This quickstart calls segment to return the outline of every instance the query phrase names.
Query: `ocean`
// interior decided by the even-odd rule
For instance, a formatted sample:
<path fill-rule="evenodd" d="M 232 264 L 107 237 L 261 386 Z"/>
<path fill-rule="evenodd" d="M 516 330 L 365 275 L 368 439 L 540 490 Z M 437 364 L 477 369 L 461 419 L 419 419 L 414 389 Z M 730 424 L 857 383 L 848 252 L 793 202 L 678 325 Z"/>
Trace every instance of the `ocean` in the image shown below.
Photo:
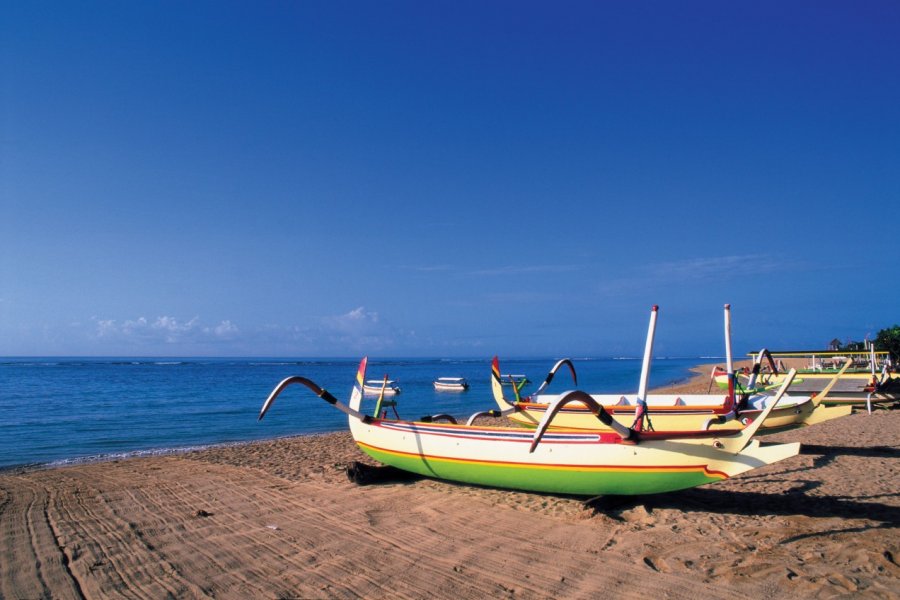
<path fill-rule="evenodd" d="M 199 447 L 346 429 L 346 417 L 300 385 L 284 391 L 262 422 L 256 422 L 261 405 L 277 383 L 287 376 L 303 374 L 343 400 L 348 399 L 359 359 L 209 358 L 52 358 L 0 358 L 0 469 L 28 465 L 60 465 L 113 458 L 164 453 Z M 368 378 L 373 380 L 386 374 L 402 388 L 396 399 L 400 416 L 409 420 L 441 412 L 460 417 L 495 407 L 490 391 L 490 359 L 369 359 Z M 641 360 L 625 358 L 573 358 L 579 378 L 578 388 L 589 392 L 634 393 L 638 388 Z M 688 378 L 690 366 L 716 362 L 716 358 L 654 358 L 650 387 L 666 385 Z M 526 374 L 532 383 L 522 391 L 526 394 L 540 385 L 556 358 L 501 360 L 502 373 Z M 465 392 L 434 391 L 432 381 L 438 377 L 466 377 L 471 387 Z M 565 366 L 557 375 L 549 390 L 559 392 L 575 388 Z M 362 406 L 371 410 L 372 398 Z"/>

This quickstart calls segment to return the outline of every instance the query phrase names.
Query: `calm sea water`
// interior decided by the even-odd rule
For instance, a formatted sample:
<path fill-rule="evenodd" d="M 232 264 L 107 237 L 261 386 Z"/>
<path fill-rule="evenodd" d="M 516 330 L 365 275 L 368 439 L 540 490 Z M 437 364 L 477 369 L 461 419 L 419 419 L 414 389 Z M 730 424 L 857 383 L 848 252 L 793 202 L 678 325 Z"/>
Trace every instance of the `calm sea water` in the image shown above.
<path fill-rule="evenodd" d="M 0 369 L 0 467 L 34 464 L 64 464 L 69 462 L 139 454 L 308 433 L 338 431 L 346 428 L 346 417 L 302 387 L 292 387 L 283 393 L 262 423 L 256 417 L 270 390 L 282 379 L 293 374 L 309 377 L 343 400 L 348 398 L 359 360 L 346 359 L 48 358 L 1 358 Z M 403 419 L 444 412 L 461 417 L 495 407 L 490 393 L 490 361 L 486 359 L 369 359 L 368 378 L 380 378 L 386 373 L 402 387 L 398 409 Z M 581 389 L 592 392 L 633 393 L 637 389 L 641 363 L 638 359 L 574 359 Z M 652 367 L 651 386 L 665 385 L 688 377 L 690 366 L 716 360 L 694 358 L 656 359 Z M 537 388 L 556 359 L 502 360 L 502 373 L 525 373 L 533 383 L 524 392 Z M 471 386 L 467 392 L 436 392 L 432 380 L 439 377 L 466 377 Z M 550 391 L 563 391 L 574 388 L 566 368 L 556 376 Z M 371 411 L 371 400 L 363 405 Z"/>

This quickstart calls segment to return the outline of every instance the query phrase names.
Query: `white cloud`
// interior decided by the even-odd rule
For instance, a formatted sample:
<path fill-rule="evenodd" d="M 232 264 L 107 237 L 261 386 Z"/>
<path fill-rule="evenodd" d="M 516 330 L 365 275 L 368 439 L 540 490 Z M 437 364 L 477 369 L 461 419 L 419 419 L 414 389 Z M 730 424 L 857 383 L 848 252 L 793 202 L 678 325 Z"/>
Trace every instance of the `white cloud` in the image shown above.
<path fill-rule="evenodd" d="M 445 264 L 441 265 L 398 265 L 396 268 L 421 272 L 443 272 L 455 270 L 453 266 Z"/>
<path fill-rule="evenodd" d="M 224 320 L 216 326 L 212 328 L 206 328 L 205 331 L 219 338 L 230 338 L 236 336 L 240 331 L 237 326 L 233 324 L 230 320 Z"/>
<path fill-rule="evenodd" d="M 173 344 L 207 342 L 233 338 L 240 331 L 229 319 L 213 326 L 203 326 L 197 316 L 185 322 L 170 316 L 158 316 L 153 321 L 142 316 L 135 319 L 128 319 L 121 322 L 111 319 L 94 319 L 96 326 L 95 332 L 97 337 L 109 340 L 139 343 L 154 343 Z"/>
<path fill-rule="evenodd" d="M 529 265 L 523 266 L 508 266 L 470 271 L 469 275 L 486 276 L 511 275 L 519 275 L 545 273 L 558 273 L 578 271 L 583 267 L 576 265 Z"/>
<path fill-rule="evenodd" d="M 717 257 L 705 257 L 658 263 L 647 267 L 646 271 L 656 276 L 662 276 L 672 279 L 681 279 L 686 277 L 696 279 L 710 279 L 731 276 L 737 276 L 751 274 L 761 274 L 789 270 L 795 267 L 799 263 L 789 260 L 778 260 L 773 257 L 765 255 L 733 255 Z"/>
<path fill-rule="evenodd" d="M 94 341 L 115 351 L 127 353 L 133 350 L 170 353 L 223 352 L 242 354 L 342 355 L 368 351 L 384 352 L 396 347 L 398 342 L 405 342 L 416 337 L 413 333 L 400 330 L 383 321 L 377 311 L 360 306 L 340 314 L 314 318 L 306 325 L 290 325 L 268 324 L 249 329 L 242 328 L 230 319 L 208 324 L 196 316 L 187 320 L 167 315 L 150 318 L 142 316 L 124 320 L 92 318 Z"/>
<path fill-rule="evenodd" d="M 379 324 L 379 317 L 377 312 L 373 311 L 367 311 L 364 307 L 360 306 L 341 315 L 325 317 L 321 320 L 324 331 L 332 330 L 338 332 L 352 334 L 361 334 L 376 330 Z"/>
<path fill-rule="evenodd" d="M 480 269 L 467 269 L 444 264 L 442 265 L 400 265 L 398 268 L 420 272 L 435 272 L 450 273 L 458 275 L 479 276 L 515 275 L 528 274 L 573 272 L 583 269 L 583 265 L 512 265 Z"/>
<path fill-rule="evenodd" d="M 600 282 L 596 289 L 601 292 L 619 294 L 660 285 L 709 282 L 717 282 L 794 271 L 804 268 L 804 264 L 800 261 L 791 259 L 779 259 L 772 256 L 759 254 L 704 257 L 654 263 L 636 267 L 630 276 L 608 279 Z"/>
<path fill-rule="evenodd" d="M 377 312 L 361 306 L 340 315 L 323 317 L 319 319 L 317 324 L 306 332 L 309 339 L 313 340 L 316 346 L 333 349 L 329 351 L 341 353 L 364 351 L 386 351 L 396 346 L 398 342 L 414 335 L 409 332 L 402 331 L 383 321 Z"/>

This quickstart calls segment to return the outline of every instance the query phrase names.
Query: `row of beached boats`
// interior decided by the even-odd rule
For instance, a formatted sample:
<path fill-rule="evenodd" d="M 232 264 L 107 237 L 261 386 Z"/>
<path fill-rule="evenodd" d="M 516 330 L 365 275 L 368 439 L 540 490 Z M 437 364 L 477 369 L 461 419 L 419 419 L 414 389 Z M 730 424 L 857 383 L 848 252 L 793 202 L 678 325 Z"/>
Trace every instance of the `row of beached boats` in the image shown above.
<path fill-rule="evenodd" d="M 796 369 L 796 375 L 788 390 L 792 394 L 820 395 L 824 388 L 830 384 L 836 374 L 841 375 L 830 390 L 830 394 L 824 402 L 829 405 L 866 405 L 871 413 L 873 404 L 894 402 L 900 399 L 900 378 L 893 373 L 889 352 L 877 351 L 872 344 L 866 351 L 807 351 L 771 352 L 766 349 L 751 354 L 753 361 L 752 367 L 745 368 L 735 374 L 735 384 L 741 393 L 758 393 L 777 388 L 784 381 L 787 371 L 784 361 L 807 359 L 808 363 L 804 366 Z M 711 386 L 713 382 L 721 389 L 727 389 L 728 379 L 727 370 L 716 366 L 711 373 Z"/>
<path fill-rule="evenodd" d="M 719 481 L 799 454 L 799 443 L 762 444 L 758 434 L 810 425 L 851 413 L 850 405 L 830 405 L 825 401 L 850 364 L 849 360 L 815 395 L 787 394 L 798 373 L 793 369 L 784 375 L 777 387 L 738 384 L 731 353 L 729 305 L 725 305 L 726 389 L 706 394 L 660 395 L 647 392 L 658 307 L 652 307 L 638 390 L 634 395 L 590 394 L 579 389 L 555 395 L 546 391 L 560 367 L 568 367 L 577 386 L 576 368 L 569 358 L 556 362 L 539 388 L 527 397 L 520 396 L 522 385 L 512 385 L 512 397 L 507 397 L 498 358 L 492 359 L 491 386 L 496 408 L 473 413 L 463 424 L 450 415 L 440 414 L 413 420 L 400 419 L 395 402 L 385 400 L 388 379 L 382 379 L 374 410 L 368 413 L 363 406 L 368 359 L 361 360 L 348 403 L 343 402 L 305 376 L 292 376 L 279 383 L 266 400 L 258 416 L 261 420 L 284 389 L 296 383 L 304 386 L 348 416 L 350 431 L 359 449 L 381 463 L 429 477 L 478 485 L 550 493 L 584 495 L 631 495 L 667 492 Z M 476 424 L 484 416 L 506 418 L 501 426 Z M 385 406 L 394 407 L 394 418 L 389 418 Z"/>

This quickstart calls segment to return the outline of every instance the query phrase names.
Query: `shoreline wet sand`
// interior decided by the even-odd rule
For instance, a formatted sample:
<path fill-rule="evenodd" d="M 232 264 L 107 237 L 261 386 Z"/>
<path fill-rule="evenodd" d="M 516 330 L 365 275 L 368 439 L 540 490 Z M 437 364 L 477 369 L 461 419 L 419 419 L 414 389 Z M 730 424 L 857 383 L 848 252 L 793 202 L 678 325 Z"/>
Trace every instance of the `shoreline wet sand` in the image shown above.
<path fill-rule="evenodd" d="M 812 427 L 763 437 L 764 441 L 801 441 L 801 455 L 723 482 L 681 492 L 634 498 L 573 498 L 460 485 L 409 476 L 361 487 L 347 480 L 346 465 L 358 461 L 371 464 L 345 432 L 208 448 L 191 452 L 46 469 L 0 473 L 0 594 L 3 598 L 202 597 L 322 598 L 341 597 L 497 597 L 524 598 L 617 596 L 624 597 L 727 598 L 776 596 L 900 598 L 900 411 L 880 410 L 869 416 L 863 412 Z M 707 391 L 708 365 L 692 381 L 666 389 L 683 393 Z"/>

